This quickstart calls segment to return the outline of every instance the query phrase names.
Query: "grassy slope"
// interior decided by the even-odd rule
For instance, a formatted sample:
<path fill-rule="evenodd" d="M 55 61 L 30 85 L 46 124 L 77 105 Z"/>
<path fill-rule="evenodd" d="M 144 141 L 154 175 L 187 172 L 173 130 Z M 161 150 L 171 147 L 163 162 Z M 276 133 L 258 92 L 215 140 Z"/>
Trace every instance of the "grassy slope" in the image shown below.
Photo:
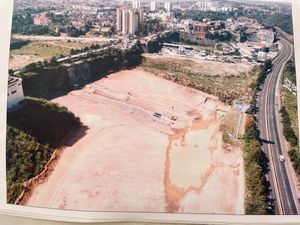
<path fill-rule="evenodd" d="M 235 99 L 239 99 L 247 101 L 250 101 L 252 95 L 252 91 L 248 86 L 256 79 L 257 75 L 256 71 L 254 70 L 247 74 L 233 75 L 229 74 L 217 75 L 204 74 L 203 71 L 199 72 L 195 72 L 186 64 L 186 60 L 181 61 L 177 59 L 171 60 L 157 59 L 149 58 L 145 58 L 143 61 L 142 66 L 145 70 L 161 75 L 167 79 L 171 79 L 178 83 L 195 88 L 200 90 L 217 96 L 224 102 L 232 103 L 230 102 Z"/>
<path fill-rule="evenodd" d="M 287 126 L 291 128 L 298 139 L 299 141 L 299 134 L 298 132 L 299 128 L 298 124 L 297 103 L 297 97 L 283 87 L 281 87 L 281 103 L 285 108 L 289 118 L 289 123 L 285 122 L 284 126 Z M 290 143 L 289 150 L 288 154 L 293 164 L 295 171 L 298 175 L 298 178 L 300 178 L 300 158 L 299 145 Z M 294 65 L 294 61 L 289 61 L 284 70 L 282 81 L 286 78 L 287 78 L 295 84 L 296 82 L 296 77 Z"/>
<path fill-rule="evenodd" d="M 299 129 L 298 125 L 297 100 L 297 96 L 293 95 L 292 93 L 285 89 L 284 88 L 281 92 L 282 101 L 282 105 L 286 107 L 287 110 L 291 120 L 291 126 L 295 133 L 298 138 L 299 135 L 298 134 Z"/>
<path fill-rule="evenodd" d="M 55 45 L 49 43 L 37 42 L 32 42 L 28 44 L 21 47 L 22 48 L 12 50 L 10 53 L 11 56 L 18 55 L 23 55 L 34 56 L 40 59 L 41 60 L 43 60 L 51 58 L 55 56 L 63 55 L 67 55 L 70 53 L 70 49 L 68 48 Z"/>
<path fill-rule="evenodd" d="M 291 121 L 291 126 L 293 129 L 297 137 L 299 136 L 298 116 L 297 107 L 297 96 L 294 95 L 285 88 L 283 86 L 281 89 L 281 102 L 282 106 L 285 106 L 288 113 L 290 117 Z M 283 74 L 282 81 L 286 78 L 287 78 L 295 84 L 295 78 L 296 80 L 295 73 L 287 68 L 289 67 L 287 66 L 286 66 Z"/>

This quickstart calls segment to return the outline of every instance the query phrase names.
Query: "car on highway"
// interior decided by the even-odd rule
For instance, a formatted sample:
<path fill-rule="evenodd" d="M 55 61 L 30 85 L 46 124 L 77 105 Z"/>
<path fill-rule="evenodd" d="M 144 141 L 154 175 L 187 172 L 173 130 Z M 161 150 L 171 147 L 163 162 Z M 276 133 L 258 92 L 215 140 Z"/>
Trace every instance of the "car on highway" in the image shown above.
<path fill-rule="evenodd" d="M 284 163 L 285 159 L 283 155 L 279 155 L 279 159 L 282 163 L 283 161 Z"/>
<path fill-rule="evenodd" d="M 270 199 L 267 204 L 268 204 L 268 209 L 270 210 L 274 210 L 275 206 L 275 203 L 273 199 Z"/>

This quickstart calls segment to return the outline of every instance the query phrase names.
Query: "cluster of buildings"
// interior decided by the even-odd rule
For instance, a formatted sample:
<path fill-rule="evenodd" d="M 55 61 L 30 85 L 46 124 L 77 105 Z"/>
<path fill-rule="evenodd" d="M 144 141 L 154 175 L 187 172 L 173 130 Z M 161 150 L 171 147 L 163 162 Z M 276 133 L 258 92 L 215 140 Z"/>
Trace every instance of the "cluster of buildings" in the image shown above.
<path fill-rule="evenodd" d="M 116 18 L 116 30 L 120 32 L 122 32 L 123 35 L 130 34 L 130 35 L 134 34 L 139 30 L 142 23 L 143 17 L 143 11 L 141 8 L 137 9 L 119 8 L 117 9 Z"/>
<path fill-rule="evenodd" d="M 35 25 L 48 25 L 50 21 L 49 18 L 50 17 L 48 17 L 46 12 L 44 12 L 39 14 L 38 14 L 34 16 L 33 20 Z"/>
<path fill-rule="evenodd" d="M 208 18 L 204 19 L 201 21 L 194 21 L 191 19 L 167 22 L 172 25 L 173 30 L 179 31 L 184 39 L 190 40 L 193 42 L 205 41 L 205 39 L 210 38 L 211 34 L 212 34 L 222 39 L 223 36 L 230 35 L 229 43 L 224 43 L 218 39 L 216 39 L 216 44 L 214 50 L 207 54 L 207 52 L 201 52 L 178 46 L 165 45 L 163 49 L 163 53 L 168 54 L 179 54 L 185 57 L 191 57 L 200 59 L 233 62 L 237 60 L 244 59 L 250 62 L 259 64 L 268 59 L 273 59 L 277 54 L 277 48 L 274 44 L 275 35 L 272 28 L 266 28 L 255 20 L 244 17 L 241 17 L 237 19 L 228 19 L 224 21 L 217 20 L 213 21 Z"/>
<path fill-rule="evenodd" d="M 236 49 L 242 57 L 246 58 L 250 61 L 264 62 L 268 58 L 273 59 L 277 54 L 277 49 L 272 49 L 273 44 L 275 37 L 274 32 L 272 28 L 266 28 L 256 20 L 245 17 L 240 17 L 237 19 L 230 18 L 226 20 L 213 20 L 206 18 L 201 21 L 195 21 L 191 19 L 185 19 L 177 20 L 176 18 L 166 21 L 167 27 L 173 30 L 179 31 L 183 37 L 196 42 L 210 38 L 217 37 L 216 41 L 222 41 L 221 38 L 231 37 L 227 41 L 232 42 L 232 46 L 227 52 L 227 48 L 222 48 L 221 50 L 225 55 L 233 52 L 232 48 Z"/>
<path fill-rule="evenodd" d="M 145 4 L 145 2 L 142 3 L 140 0 L 133 0 L 131 5 L 121 8 L 117 8 L 116 13 L 116 30 L 124 35 L 132 35 L 136 33 L 140 28 L 144 18 L 144 11 L 146 10 L 148 15 L 149 13 L 152 18 L 158 18 L 165 21 L 171 18 L 173 14 L 171 13 L 172 7 L 172 2 L 165 2 L 151 1 L 149 5 Z"/>
<path fill-rule="evenodd" d="M 241 55 L 250 59 L 253 59 L 259 62 L 264 62 L 267 58 L 271 59 L 275 57 L 277 53 L 276 49 L 270 49 L 274 43 L 275 35 L 273 29 L 265 28 L 259 23 L 255 20 L 244 17 L 241 17 L 234 21 L 229 19 L 226 26 L 228 30 L 232 32 L 235 36 L 236 40 L 236 44 L 234 46 L 238 48 Z M 244 36 L 246 38 L 241 38 Z"/>
<path fill-rule="evenodd" d="M 132 8 L 134 9 L 147 8 L 152 12 L 160 10 L 164 10 L 168 12 L 170 12 L 172 9 L 172 4 L 173 3 L 169 2 L 151 1 L 149 5 L 147 2 L 142 2 L 139 0 L 133 0 L 132 3 Z"/>
<path fill-rule="evenodd" d="M 227 55 L 222 52 L 218 50 L 213 50 L 208 53 L 207 51 L 203 50 L 199 50 L 192 47 L 191 46 L 174 44 L 167 43 L 163 43 L 163 47 L 161 51 L 162 54 L 171 55 L 181 56 L 182 57 L 195 59 L 212 61 L 227 62 L 234 63 L 236 59 L 237 60 L 239 60 L 242 58 L 231 55 Z"/>
<path fill-rule="evenodd" d="M 231 5 L 227 5 L 226 2 L 222 1 L 203 0 L 202 0 L 198 0 L 196 4 L 198 10 L 203 11 L 223 12 L 225 12 L 232 11 L 233 9 Z"/>
<path fill-rule="evenodd" d="M 197 21 L 192 23 L 192 25 L 193 29 L 189 32 L 191 33 L 195 36 L 200 39 L 205 39 L 207 33 L 210 31 L 220 30 L 225 28 L 225 23 L 222 21 L 211 21 L 208 17 L 201 22 Z"/>
<path fill-rule="evenodd" d="M 168 12 L 170 12 L 172 9 L 172 3 L 170 2 L 165 2 L 151 1 L 150 4 L 150 11 L 156 11 L 160 9 L 164 9 Z"/>

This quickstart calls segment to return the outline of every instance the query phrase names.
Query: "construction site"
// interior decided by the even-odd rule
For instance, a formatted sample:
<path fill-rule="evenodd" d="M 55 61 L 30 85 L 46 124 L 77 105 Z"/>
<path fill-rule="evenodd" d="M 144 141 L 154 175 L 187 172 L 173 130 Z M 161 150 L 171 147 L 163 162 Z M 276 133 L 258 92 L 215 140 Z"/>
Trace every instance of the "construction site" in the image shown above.
<path fill-rule="evenodd" d="M 233 109 L 229 106 L 223 103 L 216 97 L 194 89 L 186 87 L 139 68 L 131 70 L 126 70 L 111 74 L 107 77 L 87 85 L 83 89 L 73 91 L 52 101 L 66 107 L 80 118 L 84 126 L 72 134 L 63 149 L 57 157 L 58 159 L 48 176 L 44 177 L 32 187 L 24 204 L 32 206 L 62 209 L 93 211 L 159 212 L 188 213 L 244 214 L 244 180 L 242 152 L 238 145 L 225 144 L 222 139 L 222 132 L 219 127 Z"/>

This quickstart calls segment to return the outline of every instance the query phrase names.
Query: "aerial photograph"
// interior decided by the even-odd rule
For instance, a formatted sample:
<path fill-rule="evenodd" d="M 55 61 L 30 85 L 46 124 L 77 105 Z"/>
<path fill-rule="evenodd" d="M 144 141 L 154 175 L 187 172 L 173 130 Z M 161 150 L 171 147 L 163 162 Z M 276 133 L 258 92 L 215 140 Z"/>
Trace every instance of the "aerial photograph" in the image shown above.
<path fill-rule="evenodd" d="M 262 215 L 300 215 L 300 160 L 296 78 L 292 10 L 292 4 L 267 1 L 217 0 L 15 0 L 12 18 L 7 97 L 6 166 L 7 204 L 54 209 L 105 212 L 170 213 Z"/>

